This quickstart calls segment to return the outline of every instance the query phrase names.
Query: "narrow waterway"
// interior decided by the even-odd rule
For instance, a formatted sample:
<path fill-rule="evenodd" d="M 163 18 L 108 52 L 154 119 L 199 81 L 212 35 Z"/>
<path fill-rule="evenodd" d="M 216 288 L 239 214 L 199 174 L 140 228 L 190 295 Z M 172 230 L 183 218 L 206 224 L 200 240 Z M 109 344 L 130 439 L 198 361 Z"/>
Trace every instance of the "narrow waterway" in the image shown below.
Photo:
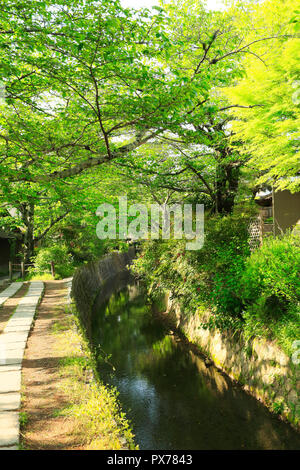
<path fill-rule="evenodd" d="M 132 285 L 113 295 L 104 303 L 96 301 L 92 320 L 93 342 L 99 352 L 98 367 L 104 382 L 117 388 L 121 405 L 131 422 L 140 449 L 191 449 L 300 449 L 300 436 L 288 425 L 278 420 L 259 402 L 247 394 L 214 367 L 206 367 L 203 359 L 196 355 L 171 332 L 152 314 L 150 306 L 145 302 L 145 295 L 137 286 Z"/>

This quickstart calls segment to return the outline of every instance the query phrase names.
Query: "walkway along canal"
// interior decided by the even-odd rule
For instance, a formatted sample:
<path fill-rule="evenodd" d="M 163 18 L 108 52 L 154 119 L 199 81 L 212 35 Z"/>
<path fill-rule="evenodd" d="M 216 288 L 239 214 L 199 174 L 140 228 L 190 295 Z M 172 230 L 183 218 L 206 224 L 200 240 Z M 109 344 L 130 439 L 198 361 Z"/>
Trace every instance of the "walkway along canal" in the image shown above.
<path fill-rule="evenodd" d="M 192 352 L 174 333 L 169 331 L 153 313 L 145 300 L 146 296 L 142 289 L 133 284 L 114 294 L 103 303 L 103 297 L 100 293 L 94 304 L 91 327 L 92 333 L 92 341 L 98 352 L 98 366 L 100 375 L 104 382 L 117 388 L 121 404 L 131 422 L 139 449 L 300 449 L 300 438 L 298 433 L 271 413 L 259 402 L 245 392 L 213 366 L 207 367 L 204 360 Z"/>

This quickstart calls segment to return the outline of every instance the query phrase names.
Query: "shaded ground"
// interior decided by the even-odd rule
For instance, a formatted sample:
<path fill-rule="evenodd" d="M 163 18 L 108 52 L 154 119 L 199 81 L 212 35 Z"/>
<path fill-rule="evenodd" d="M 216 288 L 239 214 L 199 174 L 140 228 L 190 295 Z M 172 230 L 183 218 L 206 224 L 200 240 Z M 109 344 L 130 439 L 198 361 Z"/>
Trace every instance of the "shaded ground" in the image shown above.
<path fill-rule="evenodd" d="M 58 353 L 55 344 L 56 340 L 53 334 L 53 326 L 55 322 L 64 316 L 64 308 L 66 292 L 65 284 L 62 280 L 45 282 L 45 293 L 42 301 L 38 309 L 38 314 L 33 331 L 29 337 L 22 368 L 22 378 L 23 402 L 21 410 L 25 425 L 21 432 L 22 445 L 24 449 L 41 450 L 54 450 L 63 449 L 68 450 L 80 448 L 77 439 L 76 435 L 72 434 L 75 424 L 72 418 L 57 415 L 57 410 L 69 405 L 68 400 L 60 390 L 59 386 L 63 378 L 59 373 L 59 362 L 64 356 L 63 352 Z"/>
<path fill-rule="evenodd" d="M 4 303 L 2 307 L 0 307 L 0 333 L 3 332 L 4 328 L 5 328 L 6 324 L 13 313 L 18 304 L 20 300 L 25 294 L 28 289 L 28 283 L 24 283 L 22 287 L 17 292 Z M 4 290 L 9 286 L 7 284 L 5 287 L 1 288 L 0 292 Z"/>

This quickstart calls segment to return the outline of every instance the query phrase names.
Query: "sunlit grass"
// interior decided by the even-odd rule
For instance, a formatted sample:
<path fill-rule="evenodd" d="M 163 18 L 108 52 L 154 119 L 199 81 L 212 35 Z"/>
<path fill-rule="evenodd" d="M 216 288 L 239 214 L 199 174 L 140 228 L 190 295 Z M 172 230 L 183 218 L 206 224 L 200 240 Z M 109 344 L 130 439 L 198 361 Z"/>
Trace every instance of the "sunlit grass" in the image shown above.
<path fill-rule="evenodd" d="M 70 405 L 55 411 L 55 416 L 68 416 L 75 421 L 74 431 L 85 449 L 113 450 L 130 449 L 137 449 L 134 440 L 134 436 L 125 415 L 121 410 L 118 402 L 116 390 L 103 385 L 96 375 L 96 364 L 87 342 L 75 316 L 69 313 L 65 316 L 64 321 L 60 320 L 53 325 L 53 333 L 57 338 L 56 346 L 58 352 L 64 352 L 65 357 L 60 360 L 60 374 L 63 380 L 61 386 L 62 390 L 67 397 Z"/>
<path fill-rule="evenodd" d="M 32 274 L 31 275 L 30 273 L 25 276 L 25 279 L 18 279 L 17 282 L 30 281 L 50 281 L 54 280 L 54 278 L 50 273 Z"/>

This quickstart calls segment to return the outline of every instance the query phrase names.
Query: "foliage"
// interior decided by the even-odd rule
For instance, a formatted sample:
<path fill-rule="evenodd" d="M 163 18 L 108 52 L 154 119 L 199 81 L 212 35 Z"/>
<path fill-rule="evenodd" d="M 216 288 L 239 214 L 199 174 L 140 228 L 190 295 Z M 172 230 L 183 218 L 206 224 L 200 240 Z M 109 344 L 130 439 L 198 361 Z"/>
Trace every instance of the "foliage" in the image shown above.
<path fill-rule="evenodd" d="M 21 411 L 20 413 L 19 411 L 19 421 L 20 427 L 23 431 L 24 429 L 28 423 L 28 415 L 25 411 Z"/>
<path fill-rule="evenodd" d="M 161 134 L 153 141 L 133 151 L 125 160 L 116 162 L 128 178 L 133 178 L 138 184 L 146 186 L 156 199 L 172 198 L 191 199 L 198 202 L 202 202 L 214 212 L 231 214 L 238 191 L 240 172 L 244 158 L 239 152 L 240 143 L 236 141 L 234 145 L 229 146 L 231 133 L 228 123 L 232 118 L 228 113 L 229 106 L 227 100 L 220 91 L 243 76 L 243 67 L 242 62 L 244 51 L 250 52 L 252 48 L 248 44 L 248 33 L 253 30 L 253 19 L 243 19 L 243 31 L 241 31 L 239 23 L 243 14 L 243 8 L 227 12 L 207 12 L 203 3 L 190 0 L 163 3 L 171 21 L 170 39 L 186 46 L 180 52 L 176 51 L 171 57 L 178 70 L 185 70 L 185 82 L 192 81 L 200 74 L 203 87 L 198 95 L 200 99 L 196 106 L 185 115 L 180 127 L 173 122 L 168 129 L 174 132 Z M 203 73 L 202 67 L 207 61 L 216 65 L 207 75 Z M 266 30 L 255 28 L 257 38 L 266 35 Z M 271 27 L 268 32 L 271 36 L 274 32 Z"/>
<path fill-rule="evenodd" d="M 239 316 L 241 308 L 241 300 L 237 292 L 237 286 L 245 265 L 245 261 L 249 254 L 248 234 L 249 217 L 245 215 L 244 217 L 240 214 L 236 216 L 230 216 L 208 220 L 205 227 L 206 233 L 205 244 L 203 248 L 197 255 L 197 264 L 209 275 L 211 292 L 210 298 L 216 308 L 216 314 L 228 314 L 232 316 Z"/>
<path fill-rule="evenodd" d="M 273 412 L 280 415 L 284 410 L 284 405 L 283 401 L 275 401 L 272 405 Z"/>
<path fill-rule="evenodd" d="M 213 310 L 217 317 L 222 316 L 238 316 L 241 310 L 241 300 L 237 295 L 236 287 L 244 267 L 245 260 L 249 254 L 248 237 L 248 216 L 240 216 L 215 217 L 208 219 L 205 226 L 205 238 L 204 247 L 197 252 L 185 251 L 184 242 L 172 240 L 168 242 L 150 242 L 146 245 L 138 259 L 134 262 L 133 269 L 136 274 L 145 278 L 149 285 L 158 292 L 167 289 L 172 290 L 172 296 L 180 302 L 186 314 L 194 313 L 197 308 L 203 309 L 203 305 Z"/>
<path fill-rule="evenodd" d="M 191 60 L 184 63 L 184 69 L 177 58 L 182 55 L 186 58 L 190 55 L 186 48 L 184 38 L 171 33 L 172 15 L 160 8 L 138 11 L 122 8 L 118 1 L 70 0 L 64 8 L 50 7 L 51 2 L 28 1 L 21 3 L 11 0 L 1 10 L 1 34 L 0 49 L 6 65 L 3 69 L 3 80 L 7 95 L 1 122 L 5 130 L 2 136 L 3 150 L 9 153 L 0 175 L 10 182 L 17 180 L 39 182 L 49 187 L 50 182 L 75 176 L 91 168 L 109 163 L 116 158 L 123 158 L 166 130 L 180 131 L 184 123 L 192 122 L 194 109 L 198 108 L 200 103 L 209 101 L 209 88 L 229 80 L 236 69 L 232 55 L 224 57 L 223 49 L 225 45 L 233 51 L 238 40 L 231 31 L 227 31 L 222 17 L 213 17 L 201 8 L 196 17 L 199 30 L 202 21 L 201 35 L 204 48 L 195 49 Z M 222 33 L 214 33 L 222 25 Z M 17 175 L 15 168 L 16 159 L 18 163 Z"/>
<path fill-rule="evenodd" d="M 237 216 L 216 217 L 207 221 L 204 247 L 197 252 L 186 252 L 182 241 L 152 242 L 145 243 L 138 258 L 133 264 L 132 270 L 135 274 L 144 279 L 153 298 L 160 299 L 164 291 L 171 291 L 172 297 L 181 307 L 185 315 L 210 311 L 211 315 L 203 323 L 203 327 L 242 330 L 248 339 L 254 336 L 276 339 L 287 353 L 292 353 L 292 342 L 298 339 L 300 334 L 299 316 L 300 296 L 300 251 L 299 240 L 294 236 L 288 234 L 280 238 L 266 239 L 262 247 L 250 254 L 248 242 L 248 217 Z"/>
<path fill-rule="evenodd" d="M 300 310 L 300 246 L 298 237 L 288 234 L 282 237 L 266 239 L 262 247 L 254 252 L 246 262 L 245 270 L 241 278 L 240 287 L 240 294 L 245 306 L 243 317 L 245 321 L 245 332 L 248 337 L 254 335 L 259 336 L 276 337 L 285 350 L 291 352 L 291 346 L 293 341 L 298 339 L 300 334 L 299 316 Z"/>
<path fill-rule="evenodd" d="M 288 38 L 281 35 L 297 24 L 297 11 L 284 8 L 284 26 L 277 9 L 269 0 L 265 6 L 246 1 L 240 2 L 223 12 L 208 11 L 202 1 L 183 0 L 163 3 L 163 8 L 133 10 L 123 7 L 119 1 L 70 0 L 65 4 L 34 0 L 0 0 L 0 25 L 1 92 L 5 93 L 0 105 L 0 173 L 1 177 L 0 204 L 7 210 L 14 208 L 16 214 L 4 217 L 6 227 L 20 229 L 24 242 L 24 255 L 26 262 L 31 258 L 35 244 L 52 235 L 62 220 L 68 225 L 94 225 L 93 215 L 100 202 L 115 202 L 117 193 L 129 191 L 138 201 L 143 198 L 165 200 L 167 196 L 180 201 L 188 197 L 203 202 L 215 212 L 232 213 L 239 187 L 240 171 L 245 159 L 240 153 L 240 137 L 229 147 L 231 108 L 244 103 L 229 104 L 221 90 L 244 78 L 244 68 L 249 69 L 244 56 L 253 57 L 256 62 L 250 65 L 254 78 L 260 63 L 270 44 L 273 52 L 289 46 Z M 92 234 L 82 236 L 74 244 L 86 243 L 85 250 L 76 245 L 71 250 L 77 263 L 89 258 L 89 251 L 99 255 Z M 288 64 L 278 65 L 292 73 L 293 59 Z M 140 189 L 142 185 L 149 190 L 150 196 Z"/>
<path fill-rule="evenodd" d="M 72 256 L 68 253 L 68 249 L 66 245 L 61 244 L 57 244 L 52 246 L 40 249 L 38 253 L 34 259 L 34 267 L 30 270 L 31 274 L 41 274 L 46 273 L 50 271 L 51 267 L 50 262 L 54 261 L 55 273 L 61 278 L 67 277 L 71 275 L 73 270 L 73 263 Z"/>
<path fill-rule="evenodd" d="M 288 234 L 281 237 L 265 239 L 262 247 L 254 252 L 246 263 L 246 267 L 241 280 L 241 285 L 243 289 L 243 298 L 246 303 L 252 302 L 263 295 L 266 302 L 266 314 L 276 315 L 277 311 L 274 304 L 268 308 L 267 299 L 278 299 L 278 302 L 286 303 L 300 300 L 300 279 L 299 275 L 300 269 L 300 247 L 299 238 L 293 235 Z"/>
<path fill-rule="evenodd" d="M 30 268 L 29 271 L 25 277 L 25 280 L 28 281 L 50 281 L 54 280 L 54 278 L 52 274 L 43 272 L 41 274 L 37 274 L 34 269 Z M 19 280 L 22 281 L 22 279 Z"/>
<path fill-rule="evenodd" d="M 239 102 L 239 107 L 233 108 L 232 112 L 237 120 L 232 125 L 236 135 L 233 140 L 239 139 L 244 142 L 243 153 L 249 160 L 249 164 L 255 167 L 260 175 L 259 182 L 275 182 L 275 187 L 282 189 L 288 189 L 295 192 L 300 188 L 299 179 L 295 178 L 299 171 L 299 149 L 300 105 L 299 95 L 300 85 L 299 79 L 300 75 L 300 40 L 294 26 L 300 24 L 299 19 L 300 4 L 299 0 L 268 0 L 258 7 L 256 15 L 261 23 L 267 28 L 280 19 L 281 27 L 280 36 L 271 43 L 269 49 L 263 51 L 264 44 L 258 46 L 256 53 L 261 57 L 260 62 L 254 55 L 249 55 L 245 63 L 246 71 L 246 77 L 238 82 L 235 87 L 228 89 L 226 93 L 233 105 Z"/>

